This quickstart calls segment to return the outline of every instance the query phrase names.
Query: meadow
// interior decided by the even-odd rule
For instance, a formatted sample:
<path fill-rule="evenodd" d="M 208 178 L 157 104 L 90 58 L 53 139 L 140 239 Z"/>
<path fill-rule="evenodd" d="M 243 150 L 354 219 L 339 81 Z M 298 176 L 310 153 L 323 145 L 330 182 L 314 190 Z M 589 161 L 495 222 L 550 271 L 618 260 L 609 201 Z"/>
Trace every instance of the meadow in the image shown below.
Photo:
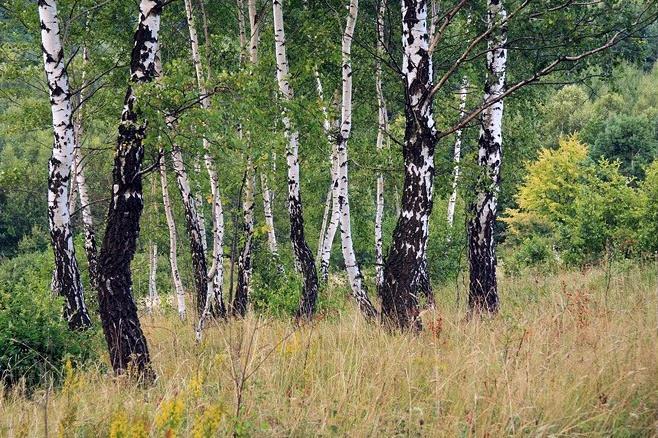
<path fill-rule="evenodd" d="M 436 290 L 437 308 L 423 313 L 425 330 L 419 335 L 392 333 L 365 321 L 349 302 L 342 311 L 328 312 L 303 327 L 285 319 L 254 315 L 209 327 L 201 343 L 195 343 L 193 329 L 168 311 L 142 318 L 158 379 L 152 386 L 137 386 L 127 377 L 114 377 L 106 360 L 81 370 L 65 367 L 63 384 L 45 385 L 31 393 L 17 385 L 0 396 L 0 435 L 11 437 L 46 436 L 100 436 L 123 437 L 162 436 L 504 436 L 657 436 L 658 432 L 658 287 L 654 266 L 623 265 L 581 271 L 549 273 L 530 272 L 513 277 L 501 275 L 502 312 L 493 319 L 466 319 L 464 308 L 465 285 L 461 280 Z M 343 294 L 345 290 L 335 277 L 325 293 Z"/>

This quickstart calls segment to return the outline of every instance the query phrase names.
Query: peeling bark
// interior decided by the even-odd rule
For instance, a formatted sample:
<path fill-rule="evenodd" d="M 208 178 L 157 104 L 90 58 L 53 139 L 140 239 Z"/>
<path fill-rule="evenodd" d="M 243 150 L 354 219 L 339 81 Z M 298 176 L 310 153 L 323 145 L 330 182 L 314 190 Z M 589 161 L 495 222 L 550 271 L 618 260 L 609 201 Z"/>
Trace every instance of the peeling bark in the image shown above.
<path fill-rule="evenodd" d="M 112 194 L 105 233 L 99 257 L 99 309 L 112 365 L 116 373 L 123 373 L 129 370 L 136 372 L 141 379 L 148 381 L 154 378 L 147 343 L 142 331 L 132 293 L 132 279 L 130 265 L 134 255 L 139 231 L 139 222 L 143 208 L 141 167 L 143 156 L 143 141 L 146 131 L 146 122 L 141 117 L 133 87 L 129 85 L 125 98 L 114 161 Z M 134 38 L 134 44 L 131 57 L 131 80 L 135 87 L 155 80 L 161 10 L 163 5 L 161 1 L 141 0 L 139 22 Z"/>
<path fill-rule="evenodd" d="M 494 230 L 497 216 L 498 196 L 500 185 L 500 170 L 502 155 L 502 120 L 504 105 L 502 99 L 483 111 L 480 120 L 481 124 L 477 162 L 481 170 L 477 185 L 475 200 L 470 207 L 470 219 L 468 225 L 469 257 L 470 273 L 469 312 L 480 312 L 497 313 L 499 306 L 496 272 L 497 259 L 495 249 Z M 505 92 L 505 82 L 507 58 L 507 24 L 500 26 L 496 23 L 506 22 L 507 14 L 501 0 L 489 0 L 487 4 L 487 19 L 489 28 L 496 27 L 489 37 L 486 63 L 487 73 L 484 90 L 484 102 L 498 98 Z"/>
<path fill-rule="evenodd" d="M 380 291 L 382 302 L 382 317 L 384 322 L 393 327 L 420 329 L 418 295 L 426 289 L 425 282 L 428 278 L 426 256 L 429 220 L 432 207 L 434 168 L 434 152 L 437 139 L 432 110 L 432 100 L 430 92 L 432 85 L 432 63 L 428 51 L 427 8 L 426 0 L 402 0 L 403 37 L 403 61 L 402 65 L 405 93 L 405 115 L 406 121 L 403 151 L 405 168 L 404 189 L 402 196 L 402 209 L 393 235 L 393 239 L 384 268 L 384 281 Z"/>
<path fill-rule="evenodd" d="M 284 111 L 282 119 L 286 138 L 288 142 L 286 150 L 286 157 L 288 169 L 288 205 L 290 220 L 290 236 L 294 253 L 298 262 L 304 282 L 298 314 L 299 318 L 309 319 L 314 314 L 318 292 L 318 280 L 313 255 L 305 239 L 302 200 L 300 190 L 300 178 L 298 152 L 298 133 L 293 127 L 284 106 Z M 277 63 L 277 80 L 280 92 L 285 101 L 290 101 L 293 97 L 293 91 L 289 81 L 289 71 L 285 39 L 283 16 L 282 0 L 273 0 L 273 17 L 276 63 Z"/>
<path fill-rule="evenodd" d="M 52 116 L 53 135 L 54 139 L 52 153 L 49 163 L 48 194 L 48 220 L 55 262 L 52 285 L 53 292 L 65 297 L 64 314 L 70 329 L 83 329 L 89 327 L 91 323 L 85 303 L 82 283 L 76 258 L 70 221 L 69 198 L 69 183 L 71 179 L 71 167 L 74 161 L 75 143 L 75 136 L 72 118 L 72 108 L 70 88 L 60 36 L 56 0 L 39 0 L 38 5 L 44 66 L 48 85 Z"/>
<path fill-rule="evenodd" d="M 338 177 L 338 185 L 336 189 L 336 195 L 340 220 L 342 251 L 353 296 L 362 312 L 367 319 L 376 317 L 377 313 L 368 296 L 363 276 L 357 261 L 353 246 L 350 211 L 349 196 L 348 167 L 348 140 L 351 134 L 352 118 L 352 81 L 351 46 L 358 13 L 358 0 L 351 0 L 346 25 L 342 39 L 342 91 L 341 124 L 340 131 L 337 137 Z"/>
<path fill-rule="evenodd" d="M 171 272 L 177 304 L 178 315 L 182 322 L 186 317 L 186 312 L 185 293 L 178 266 L 177 253 L 177 237 L 176 226 L 169 196 L 164 153 L 161 149 L 160 154 L 160 177 L 164 208 L 169 235 L 169 243 L 170 245 L 169 256 Z"/>

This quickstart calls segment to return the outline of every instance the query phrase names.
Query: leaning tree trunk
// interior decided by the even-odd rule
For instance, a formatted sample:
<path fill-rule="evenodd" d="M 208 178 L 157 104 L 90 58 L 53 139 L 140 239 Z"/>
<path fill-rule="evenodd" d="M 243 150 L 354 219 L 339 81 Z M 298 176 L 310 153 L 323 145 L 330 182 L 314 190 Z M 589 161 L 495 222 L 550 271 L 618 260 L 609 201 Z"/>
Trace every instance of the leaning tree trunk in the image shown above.
<path fill-rule="evenodd" d="M 402 0 L 403 33 L 403 60 L 402 69 L 404 76 L 406 125 L 403 152 L 405 167 L 404 189 L 402 197 L 402 210 L 397 223 L 384 269 L 384 282 L 380 291 L 382 302 L 382 316 L 385 323 L 398 328 L 420 328 L 418 317 L 418 295 L 427 276 L 426 253 L 429 221 L 432 205 L 434 170 L 434 153 L 436 142 L 436 132 L 432 111 L 432 100 L 430 92 L 432 85 L 432 62 L 428 52 L 427 9 L 426 0 Z"/>
<path fill-rule="evenodd" d="M 48 213 L 49 225 L 55 261 L 52 286 L 54 291 L 65 298 L 64 314 L 70 329 L 83 329 L 92 324 L 85 304 L 83 289 L 79 269 L 76 258 L 70 221 L 69 200 L 69 182 L 71 178 L 71 167 L 74 159 L 75 137 L 72 120 L 72 107 L 69 83 L 60 36 L 56 0 L 41 0 L 39 4 L 39 11 L 43 57 L 50 98 L 54 139 L 52 156 L 49 162 Z"/>
<path fill-rule="evenodd" d="M 251 156 L 247 161 L 247 168 L 245 174 L 244 188 L 243 215 L 244 220 L 243 225 L 244 245 L 239 257 L 238 264 L 238 280 L 237 287 L 233 303 L 233 314 L 237 316 L 244 317 L 247 311 L 252 270 L 252 249 L 254 226 L 254 201 L 255 175 Z"/>
<path fill-rule="evenodd" d="M 455 134 L 456 137 L 454 147 L 453 159 L 454 163 L 452 187 L 452 192 L 448 202 L 447 215 L 447 220 L 449 228 L 453 226 L 457 194 L 457 190 L 460 173 L 461 145 L 462 147 L 462 129 L 458 129 Z M 459 92 L 460 101 L 459 112 L 459 118 L 462 119 L 465 114 L 467 95 L 469 83 L 465 76 L 462 80 L 462 85 Z"/>
<path fill-rule="evenodd" d="M 147 343 L 142 331 L 132 293 L 132 281 L 130 265 L 134 255 L 139 231 L 139 222 L 143 207 L 141 167 L 144 152 L 142 143 L 146 132 L 146 123 L 141 117 L 133 87 L 129 85 L 125 98 L 114 161 L 112 193 L 105 232 L 99 259 L 99 309 L 113 369 L 118 373 L 134 370 L 143 380 L 151 380 L 154 376 L 151 366 Z M 141 0 L 140 5 L 139 25 L 135 34 L 131 60 L 131 80 L 136 87 L 154 80 L 156 76 L 156 60 L 158 49 L 158 34 L 163 3 L 159 0 Z"/>
<path fill-rule="evenodd" d="M 378 9 L 376 25 L 377 35 L 377 52 L 378 56 L 375 68 L 375 84 L 378 106 L 378 129 L 376 145 L 376 149 L 379 156 L 381 157 L 388 128 L 388 121 L 386 103 L 384 97 L 382 85 L 382 65 L 381 61 L 385 56 L 384 42 L 385 38 L 384 20 L 386 11 L 386 0 L 380 0 Z M 380 170 L 377 175 L 376 192 L 376 208 L 374 234 L 375 236 L 375 258 L 376 286 L 379 290 L 383 283 L 384 274 L 383 257 L 383 246 L 382 227 L 384 208 L 384 178 L 383 174 Z"/>
<path fill-rule="evenodd" d="M 337 149 L 339 177 L 337 191 L 338 206 L 340 214 L 340 221 L 342 248 L 343 255 L 353 296 L 362 312 L 368 319 L 376 317 L 377 313 L 368 296 L 362 273 L 357 262 L 352 240 L 349 195 L 348 170 L 348 140 L 351 132 L 352 120 L 352 80 L 351 47 L 358 11 L 358 0 L 351 0 L 345 29 L 342 40 L 342 96 L 341 127 L 337 139 Z"/>
<path fill-rule="evenodd" d="M 223 299 L 223 281 L 224 277 L 223 254 L 224 222 L 222 201 L 219 189 L 219 180 L 214 160 L 210 152 L 210 145 L 208 139 L 204 136 L 203 143 L 205 164 L 209 177 L 212 200 L 213 244 L 212 264 L 207 277 L 212 281 L 210 289 L 212 292 L 207 298 L 201 318 L 205 318 L 209 315 L 225 316 L 226 311 Z M 185 0 L 186 15 L 187 19 L 192 57 L 199 93 L 201 97 L 201 105 L 204 110 L 210 110 L 210 101 L 205 83 L 199 48 L 198 39 L 191 0 Z M 203 322 L 199 321 L 199 327 L 203 327 Z"/>
<path fill-rule="evenodd" d="M 177 308 L 180 320 L 185 320 L 186 314 L 185 292 L 180 275 L 177 258 L 177 237 L 176 226 L 169 196 L 164 153 L 161 149 L 160 154 L 160 175 L 162 192 L 165 215 L 169 234 L 169 242 L 170 246 L 169 255 L 172 279 L 177 302 Z"/>
<path fill-rule="evenodd" d="M 316 83 L 316 88 L 320 102 L 323 115 L 323 129 L 326 137 L 331 148 L 331 154 L 330 158 L 331 166 L 331 180 L 326 200 L 321 232 L 318 247 L 318 258 L 320 262 L 320 276 L 322 281 L 326 282 L 328 278 L 331 250 L 336 232 L 338 228 L 340 220 L 340 213 L 337 202 L 336 189 L 338 185 L 338 162 L 336 141 L 335 140 L 336 136 L 332 131 L 330 118 L 324 98 L 322 83 L 318 71 L 315 71 Z"/>
<path fill-rule="evenodd" d="M 283 123 L 285 131 L 285 135 L 288 141 L 286 152 L 288 171 L 288 203 L 290 222 L 290 236 L 293 248 L 304 282 L 298 313 L 299 318 L 309 318 L 314 314 L 318 292 L 318 280 L 313 255 L 305 239 L 302 200 L 300 190 L 300 177 L 298 153 L 298 132 L 293 128 L 284 105 Z M 282 0 L 273 0 L 273 16 L 276 62 L 277 66 L 277 79 L 280 92 L 285 101 L 293 100 L 293 90 L 289 82 L 289 69 L 286 51 L 282 4 Z"/>
<path fill-rule="evenodd" d="M 172 152 L 172 162 L 183 204 L 185 213 L 187 230 L 190 242 L 190 246 L 196 292 L 196 307 L 199 317 L 203 314 L 208 294 L 208 288 L 207 267 L 203 243 L 203 237 L 198 214 L 196 210 L 196 201 L 191 191 L 191 186 L 189 177 L 184 164 L 181 150 L 179 146 L 174 145 Z"/>
<path fill-rule="evenodd" d="M 478 163 L 481 170 L 474 201 L 470 207 L 470 219 L 468 225 L 469 257 L 470 273 L 469 312 L 497 312 L 499 305 L 496 274 L 496 261 L 494 231 L 497 214 L 497 200 L 500 184 L 500 168 L 502 156 L 502 132 L 503 100 L 501 99 L 483 111 L 481 118 L 481 126 L 479 138 Z M 487 72 L 484 97 L 485 102 L 498 98 L 504 93 L 507 56 L 507 28 L 506 21 L 507 14 L 501 0 L 489 0 L 487 15 L 489 29 L 496 27 L 490 35 L 486 62 Z"/>

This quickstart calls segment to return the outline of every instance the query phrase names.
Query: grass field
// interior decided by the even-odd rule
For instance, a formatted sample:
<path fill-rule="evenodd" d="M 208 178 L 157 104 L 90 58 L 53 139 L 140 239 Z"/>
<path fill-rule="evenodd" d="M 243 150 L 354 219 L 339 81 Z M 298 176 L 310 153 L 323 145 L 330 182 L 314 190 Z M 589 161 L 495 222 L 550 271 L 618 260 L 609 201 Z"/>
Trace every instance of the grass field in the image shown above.
<path fill-rule="evenodd" d="M 344 313 L 318 318 L 314 323 L 298 328 L 289 321 L 253 317 L 208 328 L 202 344 L 195 344 L 191 323 L 181 324 L 174 313 L 142 318 L 158 379 L 153 387 L 137 387 L 124 378 L 114 378 L 103 363 L 81 371 L 68 369 L 63 386 L 39 390 L 28 397 L 17 388 L 0 396 L 0 436 L 208 436 L 225 435 L 254 436 L 478 436 L 528 435 L 533 436 L 658 436 L 658 296 L 655 269 L 626 266 L 607 275 L 603 270 L 501 278 L 503 311 L 496 319 L 465 322 L 462 281 L 437 290 L 437 312 L 424 314 L 425 331 L 419 335 L 391 334 L 362 320 L 350 304 Z"/>

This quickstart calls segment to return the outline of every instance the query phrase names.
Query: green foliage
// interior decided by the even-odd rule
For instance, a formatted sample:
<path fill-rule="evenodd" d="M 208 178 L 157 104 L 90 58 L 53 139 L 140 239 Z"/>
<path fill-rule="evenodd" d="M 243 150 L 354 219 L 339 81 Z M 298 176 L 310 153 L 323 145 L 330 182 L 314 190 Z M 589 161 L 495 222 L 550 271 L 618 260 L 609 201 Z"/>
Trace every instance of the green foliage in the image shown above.
<path fill-rule="evenodd" d="M 49 253 L 28 253 L 0 263 L 0 378 L 4 384 L 12 385 L 24 380 L 26 386 L 31 387 L 43 383 L 45 379 L 60 380 L 66 360 L 70 360 L 72 364 L 79 366 L 96 359 L 100 339 L 98 328 L 93 328 L 84 332 L 71 332 L 62 317 L 63 300 L 52 296 L 50 289 L 52 258 Z"/>
<path fill-rule="evenodd" d="M 655 120 L 651 120 L 644 116 L 638 116 L 622 114 L 613 116 L 606 121 L 603 130 L 599 131 L 594 138 L 592 152 L 592 156 L 596 159 L 603 157 L 613 160 L 618 159 L 620 163 L 620 171 L 625 175 L 639 178 L 643 177 L 644 167 L 654 159 L 658 150 L 658 142 L 655 131 Z"/>
<path fill-rule="evenodd" d="M 541 150 L 537 161 L 527 165 L 527 176 L 517 195 L 518 209 L 507 209 L 504 220 L 508 225 L 512 242 L 520 243 L 525 253 L 517 255 L 517 261 L 527 259 L 527 263 L 533 263 L 535 258 L 542 256 L 542 251 L 536 252 L 538 240 L 533 239 L 538 236 L 543 236 L 543 244 L 556 247 L 567 264 L 581 264 L 596 262 L 608 251 L 613 250 L 624 255 L 630 255 L 639 249 L 638 225 L 642 202 L 640 194 L 629 184 L 629 180 L 619 172 L 619 163 L 602 159 L 596 162 L 587 159 L 587 148 L 575 138 L 562 139 L 557 150 Z"/>

